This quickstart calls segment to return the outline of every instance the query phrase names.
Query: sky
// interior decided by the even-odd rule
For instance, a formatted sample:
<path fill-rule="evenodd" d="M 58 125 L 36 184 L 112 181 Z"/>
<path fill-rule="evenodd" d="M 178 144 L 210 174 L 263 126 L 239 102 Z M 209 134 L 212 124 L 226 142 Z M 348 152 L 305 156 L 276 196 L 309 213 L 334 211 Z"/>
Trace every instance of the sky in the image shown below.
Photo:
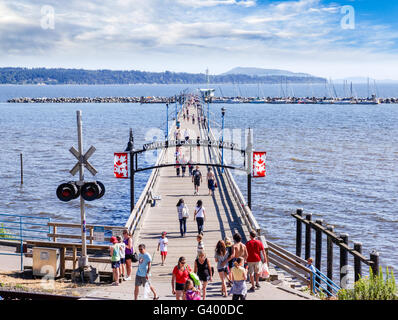
<path fill-rule="evenodd" d="M 398 80 L 398 0 L 290 0 L 282 1 L 260 0 L 94 0 L 54 0 L 50 1 L 32 0 L 0 0 L 0 67 L 54 67 L 96 69 L 162 71 L 204 73 L 208 67 L 210 74 L 219 74 L 239 66 L 289 70 L 295 72 L 303 72 L 328 78 L 367 77 L 380 80 L 389 79 Z"/>

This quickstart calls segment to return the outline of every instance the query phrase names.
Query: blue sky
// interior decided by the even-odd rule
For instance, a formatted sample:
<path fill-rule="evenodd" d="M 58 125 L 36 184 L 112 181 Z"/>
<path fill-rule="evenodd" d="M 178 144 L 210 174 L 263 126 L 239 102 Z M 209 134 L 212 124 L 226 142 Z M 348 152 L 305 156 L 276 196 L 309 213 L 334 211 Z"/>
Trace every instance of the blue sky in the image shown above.
<path fill-rule="evenodd" d="M 121 0 L 105 1 L 55 0 L 47 2 L 36 0 L 1 0 L 0 5 L 0 66 L 53 67 L 130 70 L 204 72 L 208 66 L 211 74 L 218 74 L 237 66 L 287 69 L 296 72 L 308 72 L 318 76 L 337 78 L 362 76 L 378 79 L 397 79 L 398 62 L 398 1 L 354 0 L 337 1 L 321 0 L 290 0 L 284 1 L 262 0 Z M 345 20 L 340 8 L 347 5 L 352 6 L 355 22 L 349 30 L 343 26 L 353 19 Z"/>

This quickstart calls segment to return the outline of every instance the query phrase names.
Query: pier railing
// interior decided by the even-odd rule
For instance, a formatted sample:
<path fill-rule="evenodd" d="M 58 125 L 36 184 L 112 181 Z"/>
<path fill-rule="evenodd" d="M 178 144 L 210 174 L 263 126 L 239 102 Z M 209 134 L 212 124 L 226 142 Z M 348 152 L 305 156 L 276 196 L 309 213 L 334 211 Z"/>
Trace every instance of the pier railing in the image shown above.
<path fill-rule="evenodd" d="M 134 238 L 135 232 L 148 205 L 153 196 L 152 191 L 159 175 L 160 168 L 153 169 L 145 187 L 136 203 L 134 208 L 130 215 L 128 220 L 125 225 L 125 226 Z M 168 149 L 164 147 L 161 152 L 156 161 L 155 167 L 160 165 L 166 156 Z M 173 136 L 176 129 L 176 124 L 173 129 L 169 131 L 168 141 Z M 176 123 L 180 113 L 180 111 L 177 116 Z"/>
<path fill-rule="evenodd" d="M 262 242 L 266 252 L 268 262 L 280 268 L 292 276 L 305 285 L 308 285 L 311 289 L 313 286 L 313 279 L 311 270 L 305 267 L 306 261 L 275 244 L 267 240 L 266 239 L 260 226 L 256 220 L 250 208 L 247 204 L 236 182 L 229 169 L 225 168 L 224 171 L 224 176 L 229 184 L 232 195 L 238 205 L 237 206 L 244 221 L 249 230 L 255 230 L 259 236 L 259 238 Z M 220 162 L 222 157 L 219 148 L 216 157 Z M 211 139 L 216 140 L 212 131 L 210 128 L 209 133 Z M 224 163 L 226 166 L 226 162 L 224 158 Z"/>
<path fill-rule="evenodd" d="M 49 232 L 49 227 L 48 225 L 50 218 L 19 215 L 4 214 L 0 214 L 0 240 L 5 241 L 5 243 L 14 245 L 17 249 L 17 253 L 9 252 L 2 252 L 0 255 L 13 255 L 20 256 L 20 262 L 21 270 L 23 270 L 23 261 L 24 251 L 26 251 L 25 243 L 26 239 L 50 240 L 47 235 Z"/>
<path fill-rule="evenodd" d="M 67 241 L 74 240 L 81 241 L 81 234 L 80 232 L 81 228 L 81 224 L 64 223 L 52 222 L 48 222 L 49 228 L 52 228 L 52 232 L 49 232 L 47 236 L 52 239 L 53 242 L 57 242 L 59 238 L 60 239 L 67 239 Z M 94 232 L 97 227 L 101 227 L 104 231 L 104 233 L 108 233 L 109 236 L 104 236 L 103 240 L 100 241 L 108 244 L 112 235 L 122 235 L 122 231 L 124 227 L 117 226 L 113 226 L 97 225 L 86 224 L 86 229 L 90 234 L 86 236 L 86 240 L 92 245 L 94 241 L 98 242 L 95 237 Z M 62 233 L 59 233 L 60 229 L 62 230 Z M 75 228 L 77 232 L 74 232 Z"/>
<path fill-rule="evenodd" d="M 354 257 L 354 274 L 355 282 L 359 280 L 362 275 L 362 270 L 361 265 L 362 263 L 371 267 L 374 274 L 378 274 L 379 270 L 379 253 L 376 251 L 372 251 L 368 260 L 362 253 L 362 244 L 359 242 L 354 242 L 354 247 L 350 249 L 348 242 L 349 235 L 345 233 L 337 234 L 334 231 L 334 227 L 325 223 L 321 218 L 312 222 L 312 215 L 310 212 L 303 217 L 303 209 L 297 209 L 296 213 L 291 215 L 297 220 L 296 231 L 296 256 L 301 257 L 302 241 L 302 225 L 305 224 L 305 259 L 311 258 L 312 230 L 315 230 L 315 267 L 321 271 L 322 251 L 322 235 L 326 235 L 327 247 L 327 278 L 333 279 L 333 245 L 339 246 L 340 252 L 340 285 L 344 288 L 347 286 L 349 266 L 348 259 L 348 254 Z"/>

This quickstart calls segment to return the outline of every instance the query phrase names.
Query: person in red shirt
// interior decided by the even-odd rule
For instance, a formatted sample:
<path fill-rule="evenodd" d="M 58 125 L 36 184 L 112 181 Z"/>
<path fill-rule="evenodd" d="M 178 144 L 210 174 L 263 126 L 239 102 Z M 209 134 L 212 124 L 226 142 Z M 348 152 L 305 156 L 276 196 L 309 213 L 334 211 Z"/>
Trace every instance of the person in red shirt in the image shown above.
<path fill-rule="evenodd" d="M 172 294 L 176 296 L 176 300 L 182 300 L 184 288 L 186 282 L 189 278 L 189 274 L 191 270 L 190 266 L 186 264 L 186 260 L 185 257 L 180 257 L 178 261 L 178 263 L 174 268 L 172 274 L 172 282 L 171 280 L 172 288 Z"/>
<path fill-rule="evenodd" d="M 248 255 L 247 259 L 248 267 L 248 272 L 250 276 L 250 281 L 252 286 L 249 290 L 249 292 L 254 292 L 256 288 L 260 288 L 259 280 L 260 274 L 260 262 L 267 263 L 266 258 L 264 247 L 261 241 L 255 239 L 257 235 L 255 231 L 250 231 L 250 236 L 251 240 L 249 240 L 246 244 Z M 256 285 L 254 285 L 254 278 L 256 282 Z"/>

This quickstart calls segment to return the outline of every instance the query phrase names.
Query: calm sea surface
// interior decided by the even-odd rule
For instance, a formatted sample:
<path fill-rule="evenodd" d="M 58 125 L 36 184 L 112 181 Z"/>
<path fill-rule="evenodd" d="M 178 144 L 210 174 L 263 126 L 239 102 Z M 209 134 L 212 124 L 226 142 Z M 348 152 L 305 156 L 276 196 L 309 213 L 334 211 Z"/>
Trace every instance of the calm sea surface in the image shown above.
<path fill-rule="evenodd" d="M 253 180 L 252 200 L 254 213 L 268 238 L 295 252 L 295 220 L 289 215 L 299 207 L 313 214 L 313 219 L 323 218 L 325 222 L 335 225 L 335 231 L 348 233 L 351 241 L 361 241 L 366 257 L 373 248 L 380 252 L 382 265 L 389 265 L 398 268 L 398 252 L 396 248 L 398 240 L 398 105 L 358 106 L 306 105 L 270 105 L 237 104 L 223 106 L 227 108 L 225 120 L 226 136 L 234 129 L 254 128 L 254 149 L 267 152 L 267 178 Z M 56 198 L 55 191 L 59 183 L 75 179 L 68 173 L 77 161 L 68 150 L 72 145 L 77 149 L 76 110 L 82 110 L 83 120 L 84 150 L 93 145 L 98 149 L 89 160 L 99 172 L 95 178 L 106 185 L 106 195 L 101 199 L 87 204 L 87 223 L 123 225 L 129 216 L 129 181 L 113 179 L 113 152 L 124 151 L 128 141 L 129 127 L 133 128 L 136 146 L 148 142 L 148 128 L 165 129 L 166 109 L 164 105 L 112 104 L 7 104 L 6 100 L 13 97 L 100 96 L 172 96 L 186 88 L 197 89 L 198 85 L 141 85 L 137 86 L 0 86 L 0 213 L 32 215 L 47 217 L 60 222 L 80 222 L 79 201 L 63 203 Z M 248 86 L 216 85 L 216 89 L 224 95 L 249 95 L 278 95 L 279 86 Z M 291 86 L 296 95 L 311 95 L 311 89 L 323 96 L 324 86 Z M 381 86 L 377 88 L 380 96 L 398 96 L 398 85 Z M 138 173 L 136 183 L 136 199 L 144 186 L 150 173 Z M 220 123 L 222 105 L 211 105 L 212 119 Z M 24 155 L 24 186 L 20 185 L 19 153 Z M 246 196 L 246 177 L 235 174 L 242 193 Z M 366 96 L 367 85 L 357 86 L 356 90 Z M 234 134 L 234 141 L 245 137 Z M 86 170 L 86 181 L 92 178 Z M 226 160 L 231 161 L 231 155 L 226 153 Z M 239 156 L 234 156 L 234 162 L 239 163 Z M 345 91 L 340 85 L 336 90 Z"/>

